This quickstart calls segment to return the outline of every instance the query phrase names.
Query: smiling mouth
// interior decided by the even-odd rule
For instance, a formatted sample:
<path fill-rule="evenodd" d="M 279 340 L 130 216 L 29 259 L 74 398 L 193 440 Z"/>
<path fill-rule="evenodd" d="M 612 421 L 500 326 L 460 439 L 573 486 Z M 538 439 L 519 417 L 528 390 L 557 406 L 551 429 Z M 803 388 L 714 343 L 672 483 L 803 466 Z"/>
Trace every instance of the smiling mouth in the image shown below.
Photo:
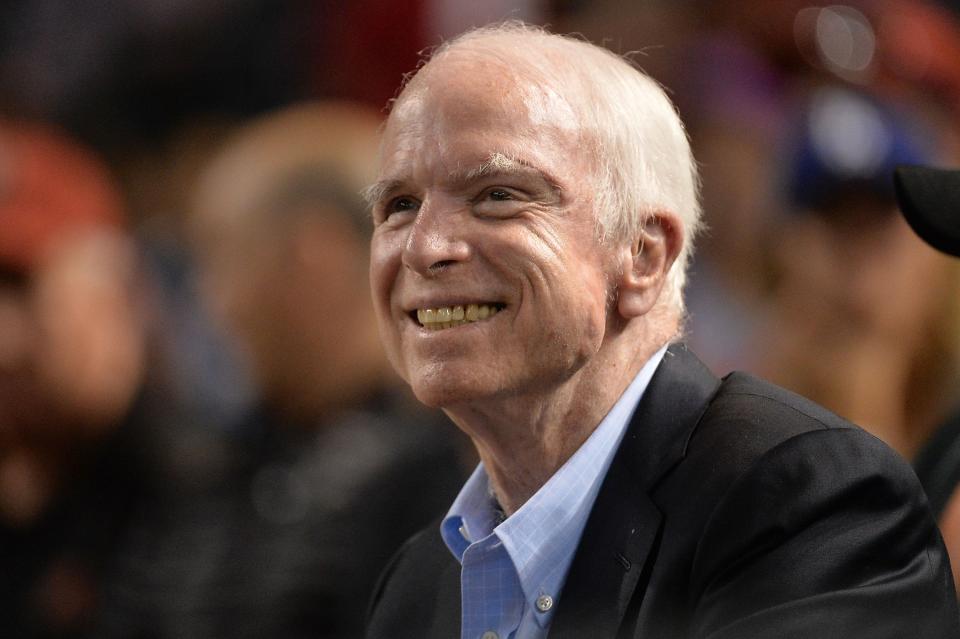
<path fill-rule="evenodd" d="M 506 305 L 498 303 L 482 303 L 441 307 L 430 309 L 418 309 L 410 315 L 423 327 L 428 330 L 441 330 L 460 326 L 485 320 L 491 317 L 503 309 Z"/>

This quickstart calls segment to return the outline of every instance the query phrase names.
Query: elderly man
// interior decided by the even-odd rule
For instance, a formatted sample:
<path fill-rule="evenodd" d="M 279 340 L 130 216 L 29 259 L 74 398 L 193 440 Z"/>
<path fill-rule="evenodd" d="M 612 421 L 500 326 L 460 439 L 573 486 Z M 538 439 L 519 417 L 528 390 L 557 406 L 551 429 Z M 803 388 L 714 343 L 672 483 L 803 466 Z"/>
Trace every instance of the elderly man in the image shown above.
<path fill-rule="evenodd" d="M 441 523 L 415 536 L 393 560 L 374 595 L 368 629 L 369 638 L 422 637 L 480 639 L 590 637 L 945 637 L 960 634 L 946 554 L 915 478 L 905 464 L 875 438 L 802 398 L 740 373 L 718 380 L 676 340 L 682 329 L 684 272 L 699 219 L 694 164 L 682 124 L 658 85 L 607 50 L 522 25 L 509 24 L 473 31 L 441 47 L 400 93 L 385 128 L 379 181 L 369 190 L 374 212 L 371 276 L 381 335 L 393 364 L 422 402 L 442 408 L 472 438 L 482 461 Z"/>

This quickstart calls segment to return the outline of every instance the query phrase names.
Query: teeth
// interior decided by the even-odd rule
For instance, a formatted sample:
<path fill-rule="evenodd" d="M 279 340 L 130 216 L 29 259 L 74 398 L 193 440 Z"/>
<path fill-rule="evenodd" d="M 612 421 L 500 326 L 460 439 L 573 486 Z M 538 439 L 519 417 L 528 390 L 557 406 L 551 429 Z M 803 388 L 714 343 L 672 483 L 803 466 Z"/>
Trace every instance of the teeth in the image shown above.
<path fill-rule="evenodd" d="M 465 307 L 461 305 L 450 307 L 442 307 L 434 309 L 418 309 L 416 313 L 419 323 L 429 330 L 440 330 L 486 319 L 501 310 L 499 306 L 484 304 L 470 304 Z"/>

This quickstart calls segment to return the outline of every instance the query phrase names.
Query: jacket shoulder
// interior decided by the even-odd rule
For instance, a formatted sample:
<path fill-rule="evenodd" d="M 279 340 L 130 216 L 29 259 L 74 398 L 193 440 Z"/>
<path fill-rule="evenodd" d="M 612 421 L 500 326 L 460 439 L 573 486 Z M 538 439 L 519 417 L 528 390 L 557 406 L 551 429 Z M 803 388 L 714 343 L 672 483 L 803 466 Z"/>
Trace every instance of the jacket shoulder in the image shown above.
<path fill-rule="evenodd" d="M 906 461 L 876 438 L 817 404 L 776 386 L 739 372 L 726 377 L 692 436 L 674 488 L 692 492 L 694 479 L 701 488 L 693 511 L 686 504 L 682 518 L 695 531 L 688 595 L 696 604 L 695 626 L 705 635 L 714 632 L 719 636 L 758 636 L 775 627 L 782 637 L 822 636 L 823 628 L 846 629 L 844 636 L 953 636 L 956 631 L 956 609 L 945 555 L 920 486 Z"/>
<path fill-rule="evenodd" d="M 690 437 L 685 456 L 694 460 L 705 453 L 716 460 L 716 452 L 723 451 L 722 461 L 735 473 L 744 469 L 765 452 L 794 437 L 811 432 L 827 430 L 860 430 L 859 428 L 823 407 L 799 395 L 748 374 L 737 372 L 725 377 Z"/>
<path fill-rule="evenodd" d="M 809 430 L 857 427 L 825 408 L 806 398 L 776 385 L 743 372 L 735 372 L 724 377 L 703 421 L 711 418 L 732 420 L 743 419 L 757 423 L 759 419 L 765 419 L 767 428 L 773 433 L 779 433 L 787 437 Z"/>
<path fill-rule="evenodd" d="M 734 492 L 756 485 L 759 477 L 781 482 L 786 494 L 809 482 L 827 491 L 839 481 L 838 472 L 851 481 L 883 478 L 882 484 L 904 499 L 926 510 L 926 501 L 914 474 L 905 460 L 874 436 L 806 398 L 744 373 L 733 373 L 724 379 L 689 439 L 683 460 L 659 488 L 660 503 L 668 509 L 675 509 L 678 503 L 687 502 L 681 509 L 695 508 L 689 515 L 703 526 L 707 525 L 706 517 Z M 687 500 L 678 499 L 683 493 L 695 495 Z"/>

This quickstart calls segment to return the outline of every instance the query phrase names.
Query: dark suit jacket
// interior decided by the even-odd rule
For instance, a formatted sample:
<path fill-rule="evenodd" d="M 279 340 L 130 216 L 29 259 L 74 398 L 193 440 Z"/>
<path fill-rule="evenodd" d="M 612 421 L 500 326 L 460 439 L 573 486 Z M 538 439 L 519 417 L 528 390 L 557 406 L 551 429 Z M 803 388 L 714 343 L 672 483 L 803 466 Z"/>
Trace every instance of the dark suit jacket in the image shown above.
<path fill-rule="evenodd" d="M 946 553 L 917 480 L 906 463 L 874 437 L 807 400 L 739 372 L 719 381 L 683 346 L 670 347 L 636 411 L 597 498 L 569 572 L 549 634 L 551 639 L 632 637 L 639 639 L 714 639 L 935 638 L 960 637 L 957 607 Z M 435 525 L 410 540 L 388 566 L 374 595 L 368 627 L 368 639 L 432 638 L 455 639 L 460 636 L 460 567 L 444 545 Z"/>

